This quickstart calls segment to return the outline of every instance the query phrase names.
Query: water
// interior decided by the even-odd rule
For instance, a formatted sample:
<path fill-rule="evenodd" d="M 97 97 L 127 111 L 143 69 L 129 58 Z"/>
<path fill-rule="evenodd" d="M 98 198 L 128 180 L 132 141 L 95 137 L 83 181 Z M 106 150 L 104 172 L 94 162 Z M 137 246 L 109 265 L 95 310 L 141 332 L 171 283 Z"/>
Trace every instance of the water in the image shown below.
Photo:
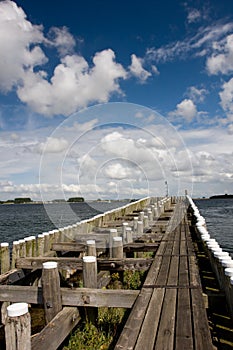
<path fill-rule="evenodd" d="M 125 205 L 126 202 L 94 202 L 89 204 L 85 203 L 60 203 L 43 205 L 41 204 L 9 205 L 0 205 L 0 242 L 11 242 L 27 236 L 34 235 L 48 231 L 58 227 L 63 227 L 91 217 L 99 213 Z M 201 214 L 205 217 L 208 230 L 211 236 L 217 240 L 224 250 L 230 252 L 233 256 L 233 199 L 208 199 L 204 200 L 194 200 L 199 209 Z"/>
<path fill-rule="evenodd" d="M 223 249 L 224 250 L 229 252 L 233 257 L 233 199 L 205 199 L 203 200 L 194 200 L 194 201 L 198 208 L 201 214 L 206 220 L 207 228 L 211 237 L 211 238 L 215 238 Z"/>
<path fill-rule="evenodd" d="M 127 204 L 126 202 L 113 202 L 109 203 L 105 202 L 94 202 L 92 203 L 70 203 L 36 204 L 28 204 L 0 205 L 0 243 L 5 242 L 11 243 L 15 240 L 21 239 L 32 235 L 36 235 L 60 227 L 64 227 L 94 216 L 98 214 Z"/>

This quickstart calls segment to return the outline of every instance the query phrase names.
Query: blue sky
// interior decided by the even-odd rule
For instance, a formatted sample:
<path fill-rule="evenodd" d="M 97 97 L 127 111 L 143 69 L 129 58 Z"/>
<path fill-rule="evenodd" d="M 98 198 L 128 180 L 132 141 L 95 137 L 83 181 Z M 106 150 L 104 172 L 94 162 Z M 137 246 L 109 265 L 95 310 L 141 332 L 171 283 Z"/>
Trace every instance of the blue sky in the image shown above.
<path fill-rule="evenodd" d="M 86 198 L 132 198 L 166 194 L 165 181 L 169 186 L 169 194 L 183 194 L 186 188 L 194 196 L 207 196 L 218 193 L 232 193 L 233 164 L 232 136 L 233 132 L 233 9 L 231 0 L 215 1 L 95 1 L 83 2 L 71 1 L 47 2 L 23 0 L 23 1 L 0 1 L 0 162 L 0 200 L 28 195 L 35 200 L 61 198 L 82 195 Z"/>

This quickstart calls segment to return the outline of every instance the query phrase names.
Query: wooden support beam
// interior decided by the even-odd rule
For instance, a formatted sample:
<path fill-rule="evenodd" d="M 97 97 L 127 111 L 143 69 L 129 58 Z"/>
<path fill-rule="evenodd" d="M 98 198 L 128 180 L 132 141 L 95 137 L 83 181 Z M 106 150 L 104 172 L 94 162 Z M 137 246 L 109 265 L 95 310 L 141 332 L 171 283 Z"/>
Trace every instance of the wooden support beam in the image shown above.
<path fill-rule="evenodd" d="M 83 244 L 72 242 L 57 242 L 59 243 L 54 243 L 52 246 L 52 250 L 57 251 L 62 251 L 79 252 L 84 252 L 85 250 L 85 244 Z"/>
<path fill-rule="evenodd" d="M 158 248 L 160 243 L 131 243 L 124 245 L 124 252 L 156 252 Z"/>
<path fill-rule="evenodd" d="M 78 311 L 76 307 L 66 307 L 56 315 L 39 334 L 32 336 L 31 341 L 31 350 L 39 350 L 43 349 L 56 350 L 73 329 L 79 322 L 81 318 Z"/>
<path fill-rule="evenodd" d="M 73 258 L 67 257 L 68 258 L 44 257 L 35 257 L 31 258 L 21 258 L 17 259 L 16 263 L 16 267 L 24 269 L 41 269 L 43 263 L 49 261 L 53 261 L 58 263 L 58 268 L 68 268 L 77 270 L 82 271 L 83 266 L 82 259 L 77 258 Z M 118 259 L 97 259 L 98 270 L 102 270 L 123 271 L 124 269 L 141 270 L 147 270 L 150 266 L 153 260 L 154 259 L 148 258 L 134 258 Z"/>
<path fill-rule="evenodd" d="M 139 293 L 139 290 L 122 290 L 124 289 L 117 290 L 105 289 L 77 288 L 71 289 L 65 288 L 61 288 L 62 304 L 64 306 L 77 306 L 100 307 L 118 307 L 131 308 L 135 300 Z M 29 304 L 43 304 L 42 289 L 41 287 L 31 286 L 18 286 L 0 285 L 0 301 L 19 302 L 26 302 Z"/>

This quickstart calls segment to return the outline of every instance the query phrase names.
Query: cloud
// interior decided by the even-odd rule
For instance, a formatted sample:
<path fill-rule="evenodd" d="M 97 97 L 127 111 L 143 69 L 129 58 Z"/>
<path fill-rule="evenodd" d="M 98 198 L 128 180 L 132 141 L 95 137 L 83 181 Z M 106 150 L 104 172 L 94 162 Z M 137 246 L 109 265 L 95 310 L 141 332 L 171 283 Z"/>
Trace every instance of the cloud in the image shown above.
<path fill-rule="evenodd" d="M 222 86 L 222 90 L 219 94 L 220 98 L 220 104 L 223 109 L 226 113 L 229 121 L 233 121 L 233 78 L 232 78 L 227 82 L 225 82 Z"/>
<path fill-rule="evenodd" d="M 20 8 L 12 1 L 6 1 L 0 2 L 0 45 L 1 49 L 0 72 L 0 89 L 4 92 L 8 92 L 22 80 L 27 69 L 46 63 L 47 59 L 45 55 L 39 46 L 44 40 L 43 31 L 43 27 L 41 26 L 32 25 L 26 18 L 26 16 L 22 9 Z"/>
<path fill-rule="evenodd" d="M 115 55 L 113 51 L 109 49 L 95 54 L 93 61 L 93 65 L 91 68 L 83 57 L 77 55 L 67 56 L 61 59 L 61 63 L 55 68 L 54 73 L 50 81 L 47 80 L 43 72 L 34 73 L 29 71 L 24 77 L 23 86 L 19 87 L 17 92 L 20 99 L 31 107 L 34 111 L 48 116 L 52 116 L 58 114 L 68 115 L 79 109 L 87 106 L 88 104 L 96 102 L 107 102 L 112 93 L 121 93 L 120 87 L 118 82 L 119 78 L 126 79 L 126 72 L 122 66 L 115 62 Z"/>
<path fill-rule="evenodd" d="M 46 141 L 46 142 L 39 143 L 35 148 L 34 148 L 36 152 L 41 153 L 58 153 L 62 152 L 68 148 L 68 141 L 63 138 L 60 138 L 60 139 L 52 137 L 48 137 Z"/>
<path fill-rule="evenodd" d="M 132 169 L 131 169 L 128 167 L 122 166 L 124 165 L 118 162 L 109 165 L 104 168 L 104 173 L 108 178 L 113 179 L 121 180 L 124 179 L 131 179 L 132 175 Z"/>
<path fill-rule="evenodd" d="M 64 26 L 60 28 L 56 27 L 51 27 L 48 33 L 48 37 L 49 39 L 47 42 L 47 44 L 57 48 L 59 54 L 63 56 L 68 54 L 69 53 L 73 53 L 76 43 L 75 39 L 74 38 L 69 32 L 68 28 Z"/>
<path fill-rule="evenodd" d="M 26 13 L 12 1 L 7 0 L 0 3 L 0 44 L 1 50 L 0 73 L 0 90 L 6 93 L 15 89 L 19 99 L 30 107 L 32 111 L 48 116 L 58 115 L 61 114 L 66 116 L 75 111 L 92 103 L 99 102 L 107 102 L 113 93 L 122 94 L 119 83 L 119 79 L 127 79 L 127 73 L 123 66 L 115 61 L 115 53 L 110 49 L 95 53 L 92 64 L 88 64 L 84 57 L 74 53 L 74 50 L 76 42 L 74 38 L 66 27 L 58 28 L 53 26 L 49 31 L 46 38 L 43 26 L 34 25 L 26 19 Z M 60 62 L 54 69 L 53 75 L 49 78 L 47 72 L 41 68 L 49 60 L 44 51 L 48 46 L 56 48 L 61 56 Z M 150 74 L 140 66 L 140 62 L 135 56 L 136 62 L 131 68 L 140 80 L 145 80 Z"/>
<path fill-rule="evenodd" d="M 196 22 L 202 17 L 201 14 L 200 10 L 194 9 L 190 9 L 188 13 L 187 19 L 188 21 L 188 23 L 194 23 Z"/>
<path fill-rule="evenodd" d="M 209 74 L 217 74 L 221 73 L 224 74 L 228 74 L 233 72 L 233 34 L 229 35 L 223 40 L 219 43 L 214 42 L 213 44 L 213 48 L 214 52 L 207 60 L 206 65 L 207 70 Z"/>
<path fill-rule="evenodd" d="M 196 34 L 192 36 L 187 37 L 182 41 L 176 41 L 160 47 L 161 48 L 148 48 L 146 53 L 145 60 L 158 63 L 163 63 L 174 60 L 178 58 L 181 59 L 190 58 L 190 54 L 193 53 L 194 56 L 205 56 L 213 51 L 213 43 L 220 41 L 229 33 L 233 32 L 233 21 L 228 23 L 219 23 L 212 25 L 204 27 L 199 27 Z"/>
<path fill-rule="evenodd" d="M 208 93 L 207 89 L 201 88 L 200 89 L 194 86 L 190 86 L 187 91 L 187 95 L 189 98 L 190 99 L 195 102 L 203 102 L 205 98 L 205 97 Z"/>
<path fill-rule="evenodd" d="M 187 122 L 191 122 L 197 115 L 197 111 L 196 107 L 194 103 L 191 99 L 184 99 L 183 101 L 178 104 L 177 105 L 175 110 L 169 113 L 169 116 L 173 118 L 176 117 L 180 117 L 187 121 Z"/>
<path fill-rule="evenodd" d="M 132 54 L 131 57 L 131 65 L 129 66 L 129 70 L 132 75 L 138 78 L 141 82 L 145 82 L 151 75 L 151 73 L 144 69 L 142 65 L 143 65 L 143 59 L 139 58 L 134 54 Z"/>

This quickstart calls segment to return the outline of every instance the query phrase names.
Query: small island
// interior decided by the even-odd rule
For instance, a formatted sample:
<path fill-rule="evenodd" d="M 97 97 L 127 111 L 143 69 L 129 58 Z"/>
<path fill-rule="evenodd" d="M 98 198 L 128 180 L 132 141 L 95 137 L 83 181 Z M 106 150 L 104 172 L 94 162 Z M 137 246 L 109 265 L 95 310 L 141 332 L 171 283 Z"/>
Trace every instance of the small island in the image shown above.
<path fill-rule="evenodd" d="M 222 195 L 214 195 L 208 198 L 213 199 L 232 199 L 233 198 L 233 194 L 226 194 Z"/>

